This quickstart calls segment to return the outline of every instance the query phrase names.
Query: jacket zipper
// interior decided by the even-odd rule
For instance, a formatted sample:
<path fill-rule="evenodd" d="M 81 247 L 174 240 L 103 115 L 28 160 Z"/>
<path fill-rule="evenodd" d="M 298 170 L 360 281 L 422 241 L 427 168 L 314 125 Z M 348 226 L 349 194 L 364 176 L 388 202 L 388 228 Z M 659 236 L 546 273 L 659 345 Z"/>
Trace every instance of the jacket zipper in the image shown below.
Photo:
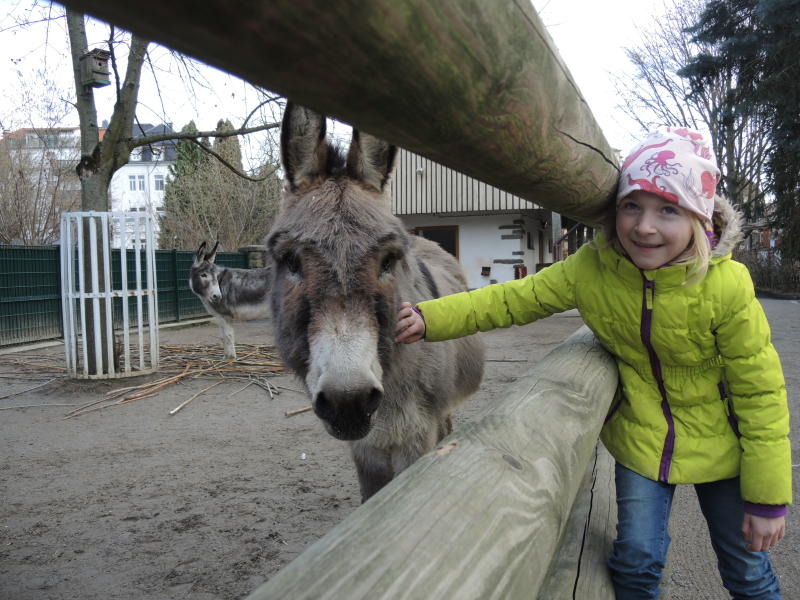
<path fill-rule="evenodd" d="M 668 429 L 665 439 L 658 474 L 659 481 L 667 483 L 668 481 L 675 440 L 675 424 L 667 398 L 660 361 L 651 343 L 652 323 L 655 289 L 655 282 L 647 279 L 642 273 L 644 281 L 641 327 L 641 337 L 644 345 L 647 350 L 653 374 L 656 380 L 661 397 L 661 408 L 667 423 Z"/>

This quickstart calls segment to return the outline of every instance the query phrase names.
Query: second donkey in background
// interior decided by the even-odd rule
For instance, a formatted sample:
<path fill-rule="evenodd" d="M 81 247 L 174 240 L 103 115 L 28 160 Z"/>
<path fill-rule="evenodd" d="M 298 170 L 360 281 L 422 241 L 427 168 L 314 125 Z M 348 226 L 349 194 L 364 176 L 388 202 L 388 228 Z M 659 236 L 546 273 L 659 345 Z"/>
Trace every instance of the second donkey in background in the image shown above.
<path fill-rule="evenodd" d="M 268 295 L 271 287 L 272 267 L 248 269 L 233 268 L 216 265 L 214 261 L 219 243 L 217 241 L 210 252 L 206 252 L 205 240 L 196 252 L 195 259 L 190 271 L 189 283 L 192 291 L 199 297 L 207 311 L 218 319 L 225 357 L 235 359 L 236 355 L 233 322 L 261 319 L 269 317 L 269 308 Z"/>

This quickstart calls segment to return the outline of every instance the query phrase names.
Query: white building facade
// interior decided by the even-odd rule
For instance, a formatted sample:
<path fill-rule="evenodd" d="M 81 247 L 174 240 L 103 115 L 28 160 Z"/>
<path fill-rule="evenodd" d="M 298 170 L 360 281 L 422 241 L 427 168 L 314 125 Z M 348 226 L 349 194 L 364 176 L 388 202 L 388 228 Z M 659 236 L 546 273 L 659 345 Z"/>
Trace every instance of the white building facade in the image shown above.
<path fill-rule="evenodd" d="M 109 188 L 109 195 L 112 211 L 135 212 L 139 211 L 151 213 L 156 226 L 156 244 L 158 237 L 159 218 L 163 210 L 165 189 L 169 173 L 169 169 L 176 159 L 175 143 L 171 140 L 146 145 L 137 148 L 131 153 L 129 162 L 117 171 L 112 178 Z M 170 124 L 155 126 L 143 124 L 135 127 L 135 137 L 143 137 L 173 132 Z M 118 232 L 115 232 L 113 246 L 119 247 Z M 129 246 L 136 241 L 131 236 Z"/>
<path fill-rule="evenodd" d="M 419 155 L 400 149 L 392 182 L 393 212 L 403 220 L 409 231 L 438 242 L 461 262 L 466 274 L 469 288 L 477 288 L 491 283 L 508 281 L 529 274 L 554 261 L 553 242 L 562 236 L 561 221 L 559 216 L 525 200 L 443 166 Z"/>

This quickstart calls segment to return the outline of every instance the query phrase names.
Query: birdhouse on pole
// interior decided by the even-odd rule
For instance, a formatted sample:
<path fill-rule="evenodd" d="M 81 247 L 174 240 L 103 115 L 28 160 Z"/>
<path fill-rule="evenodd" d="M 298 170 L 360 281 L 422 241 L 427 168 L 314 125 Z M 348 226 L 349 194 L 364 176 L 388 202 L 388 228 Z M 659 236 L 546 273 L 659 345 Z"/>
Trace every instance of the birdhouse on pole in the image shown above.
<path fill-rule="evenodd" d="M 94 49 L 84 54 L 80 57 L 81 77 L 82 85 L 93 87 L 103 87 L 110 84 L 110 74 L 108 66 L 108 61 L 110 56 L 110 52 L 102 49 Z"/>

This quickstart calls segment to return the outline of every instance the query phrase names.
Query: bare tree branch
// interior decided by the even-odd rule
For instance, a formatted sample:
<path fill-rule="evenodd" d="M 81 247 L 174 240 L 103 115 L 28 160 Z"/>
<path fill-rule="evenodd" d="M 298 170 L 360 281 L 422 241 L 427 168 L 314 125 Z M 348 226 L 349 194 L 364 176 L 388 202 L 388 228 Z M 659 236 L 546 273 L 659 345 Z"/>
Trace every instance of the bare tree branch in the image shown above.
<path fill-rule="evenodd" d="M 120 99 L 120 80 L 116 58 L 116 54 L 114 50 L 113 42 L 115 29 L 113 24 L 109 25 L 110 33 L 109 31 L 108 49 L 110 54 L 110 58 L 114 75 L 114 80 L 115 86 L 117 103 Z"/>
<path fill-rule="evenodd" d="M 280 123 L 270 123 L 253 127 L 220 132 L 221 131 L 206 131 L 187 133 L 176 132 L 146 136 L 139 138 L 130 138 L 128 142 L 131 149 L 158 142 L 173 140 L 189 140 L 206 137 L 222 138 L 249 134 L 261 131 L 278 128 L 280 127 Z"/>
<path fill-rule="evenodd" d="M 205 152 L 213 156 L 221 163 L 235 174 L 244 179 L 255 182 L 265 181 L 274 174 L 278 167 L 274 166 L 264 177 L 256 178 L 251 177 L 243 173 L 234 166 L 223 157 L 215 151 L 199 142 L 195 137 L 187 137 L 187 139 L 193 142 Z M 230 137 L 228 136 L 219 135 L 215 137 Z"/>

